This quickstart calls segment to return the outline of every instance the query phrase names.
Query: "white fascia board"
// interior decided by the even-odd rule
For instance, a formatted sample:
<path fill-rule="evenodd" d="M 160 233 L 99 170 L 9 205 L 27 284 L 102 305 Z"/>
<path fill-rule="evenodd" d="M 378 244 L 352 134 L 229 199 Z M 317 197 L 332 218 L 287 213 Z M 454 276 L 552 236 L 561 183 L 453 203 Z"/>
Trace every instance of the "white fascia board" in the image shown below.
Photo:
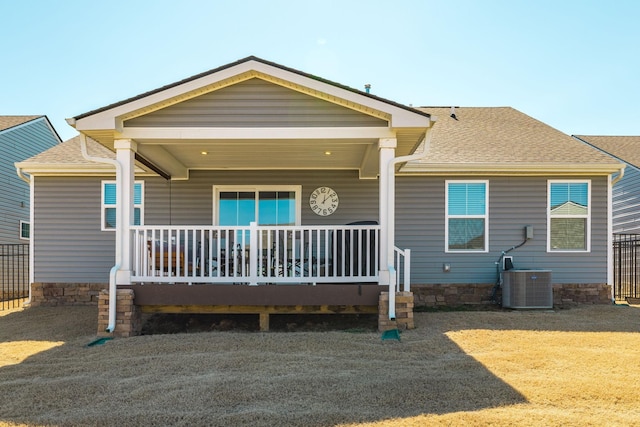
<path fill-rule="evenodd" d="M 15 167 L 26 173 L 33 175 L 55 175 L 68 174 L 95 175 L 103 175 L 116 172 L 113 166 L 105 164 L 37 164 L 26 162 L 21 162 L 19 163 L 15 163 Z M 146 174 L 148 171 L 137 166 L 135 166 L 135 174 Z"/>
<path fill-rule="evenodd" d="M 364 106 L 376 111 L 383 112 L 391 117 L 391 128 L 398 128 L 410 127 L 417 128 L 425 128 L 430 126 L 430 120 L 427 116 L 407 110 L 380 100 L 368 97 L 363 95 L 322 81 L 311 79 L 305 76 L 265 64 L 256 62 L 254 69 L 267 75 L 270 75 L 306 89 L 303 92 L 313 95 L 309 90 L 316 91 L 318 95 L 322 94 L 321 98 L 331 100 L 331 96 L 336 103 L 349 107 L 349 102 L 354 106 Z"/>
<path fill-rule="evenodd" d="M 619 172 L 621 168 L 617 165 L 605 164 L 583 164 L 579 165 L 575 164 L 542 165 L 538 164 L 485 164 L 481 165 L 447 164 L 421 164 L 412 163 L 403 165 L 399 173 L 414 174 L 426 173 L 424 174 L 479 175 L 533 175 L 537 176 L 544 175 L 606 175 Z"/>
<path fill-rule="evenodd" d="M 145 140 L 149 139 L 158 140 L 212 140 L 216 139 L 263 140 L 304 139 L 355 139 L 395 138 L 395 132 L 386 127 L 341 127 L 335 128 L 325 127 L 281 128 L 177 128 L 155 127 L 153 128 L 125 128 L 121 133 L 117 134 L 116 138 Z"/>
<path fill-rule="evenodd" d="M 75 128 L 80 131 L 98 129 L 117 129 L 122 121 L 122 117 L 141 110 L 149 112 L 183 100 L 188 99 L 213 90 L 211 86 L 221 82 L 220 88 L 246 80 L 252 77 L 250 73 L 245 73 L 251 69 L 248 62 L 184 83 L 149 95 L 95 114 L 75 120 Z M 150 106 L 158 106 L 147 111 Z M 167 104 L 165 103 L 169 100 L 175 100 Z M 136 114 L 126 118 L 131 118 L 137 116 Z M 184 97 L 187 93 L 189 96 Z"/>
<path fill-rule="evenodd" d="M 391 128 L 413 127 L 418 128 L 430 127 L 430 121 L 428 117 L 358 93 L 273 66 L 252 60 L 187 82 L 106 110 L 76 120 L 75 129 L 80 130 L 110 129 L 119 130 L 123 121 L 199 95 L 256 77 L 323 99 L 348 107 L 363 111 L 380 112 L 391 118 Z"/>

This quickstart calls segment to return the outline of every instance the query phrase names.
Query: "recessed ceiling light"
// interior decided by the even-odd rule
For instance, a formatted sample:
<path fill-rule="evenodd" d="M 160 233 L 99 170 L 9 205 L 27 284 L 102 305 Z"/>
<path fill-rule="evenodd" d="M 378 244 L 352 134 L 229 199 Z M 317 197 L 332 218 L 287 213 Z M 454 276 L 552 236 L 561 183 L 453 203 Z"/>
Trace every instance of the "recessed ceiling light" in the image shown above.
<path fill-rule="evenodd" d="M 206 151 L 201 151 L 201 155 L 206 155 L 209 153 Z"/>
<path fill-rule="evenodd" d="M 331 151 L 325 151 L 324 154 L 328 156 L 332 154 Z"/>

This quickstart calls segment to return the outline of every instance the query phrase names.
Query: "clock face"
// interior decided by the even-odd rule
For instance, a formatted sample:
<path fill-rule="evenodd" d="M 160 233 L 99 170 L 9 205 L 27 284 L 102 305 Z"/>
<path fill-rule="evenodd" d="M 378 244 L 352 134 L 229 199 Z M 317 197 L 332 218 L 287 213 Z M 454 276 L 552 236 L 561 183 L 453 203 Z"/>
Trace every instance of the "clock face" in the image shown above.
<path fill-rule="evenodd" d="M 310 208 L 318 215 L 323 216 L 327 216 L 332 214 L 337 210 L 339 203 L 339 199 L 337 193 L 332 188 L 323 186 L 315 189 L 311 194 L 309 201 Z"/>

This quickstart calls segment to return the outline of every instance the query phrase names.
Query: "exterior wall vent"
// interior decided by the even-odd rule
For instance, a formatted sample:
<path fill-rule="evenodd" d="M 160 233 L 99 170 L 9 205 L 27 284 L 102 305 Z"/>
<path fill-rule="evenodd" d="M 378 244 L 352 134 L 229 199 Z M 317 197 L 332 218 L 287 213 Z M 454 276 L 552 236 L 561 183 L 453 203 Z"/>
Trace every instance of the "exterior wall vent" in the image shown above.
<path fill-rule="evenodd" d="M 503 272 L 502 301 L 502 306 L 506 308 L 540 309 L 553 307 L 553 293 L 551 279 L 551 271 L 547 270 L 512 270 Z"/>

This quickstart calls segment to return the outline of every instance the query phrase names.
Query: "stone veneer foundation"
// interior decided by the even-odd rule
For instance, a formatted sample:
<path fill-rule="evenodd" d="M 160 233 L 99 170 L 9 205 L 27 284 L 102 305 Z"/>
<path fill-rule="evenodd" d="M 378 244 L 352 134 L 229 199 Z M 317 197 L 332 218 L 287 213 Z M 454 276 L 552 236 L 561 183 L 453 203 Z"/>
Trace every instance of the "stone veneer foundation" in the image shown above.
<path fill-rule="evenodd" d="M 109 294 L 108 290 L 101 291 L 99 296 L 98 313 L 98 328 L 97 335 L 100 337 L 127 337 L 139 335 L 142 327 L 141 314 L 139 309 L 134 303 L 134 291 L 130 289 L 118 289 L 116 292 L 116 313 L 115 328 L 113 332 L 107 332 L 109 316 Z"/>
<path fill-rule="evenodd" d="M 31 283 L 31 297 L 30 306 L 47 306 L 70 305 L 98 305 L 100 291 L 108 288 L 108 284 L 94 283 L 87 284 L 71 283 Z"/>
<path fill-rule="evenodd" d="M 393 329 L 406 330 L 415 328 L 413 313 L 414 303 L 414 296 L 412 292 L 397 292 L 395 297 L 396 303 L 395 312 L 396 316 L 394 320 L 389 319 L 389 292 L 382 292 L 379 299 L 378 314 L 378 329 L 382 332 Z"/>
<path fill-rule="evenodd" d="M 98 305 L 98 336 L 103 337 L 108 336 L 127 337 L 139 334 L 141 329 L 141 317 L 139 308 L 134 304 L 134 291 L 130 289 L 118 289 L 117 294 L 115 331 L 107 333 L 109 297 L 108 284 L 32 283 L 30 306 Z M 381 292 L 379 300 L 379 315 L 378 326 L 380 331 L 395 329 L 414 329 L 413 307 L 492 306 L 491 296 L 494 284 L 424 284 L 411 286 L 412 292 L 396 292 L 396 319 L 392 320 L 388 319 L 389 297 L 388 292 Z M 555 284 L 553 288 L 554 307 L 561 308 L 582 304 L 611 304 L 611 287 L 606 284 Z"/>
<path fill-rule="evenodd" d="M 426 284 L 416 285 L 412 284 L 411 289 L 414 295 L 414 303 L 416 307 L 445 307 L 493 305 L 491 295 L 494 285 L 490 284 Z M 604 284 L 554 284 L 553 289 L 553 295 L 554 307 L 561 308 L 581 304 L 611 304 L 611 286 Z M 496 297 L 500 298 L 501 294 L 499 290 Z"/>

